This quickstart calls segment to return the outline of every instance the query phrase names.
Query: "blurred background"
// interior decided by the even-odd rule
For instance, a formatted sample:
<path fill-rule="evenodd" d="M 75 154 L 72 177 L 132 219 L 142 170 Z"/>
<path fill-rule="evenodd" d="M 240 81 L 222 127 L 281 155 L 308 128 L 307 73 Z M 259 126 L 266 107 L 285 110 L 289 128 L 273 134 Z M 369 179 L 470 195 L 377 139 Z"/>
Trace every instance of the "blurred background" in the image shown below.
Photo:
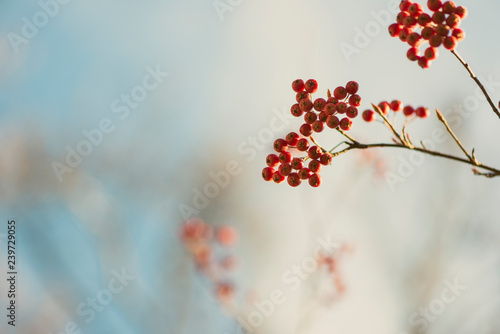
<path fill-rule="evenodd" d="M 498 121 L 464 68 L 443 48 L 438 59 L 425 71 L 406 59 L 407 46 L 388 35 L 386 27 L 395 20 L 397 1 L 272 1 L 198 0 L 186 2 L 162 1 L 41 1 L 0 3 L 0 232 L 2 277 L 7 276 L 7 219 L 17 221 L 17 327 L 6 325 L 8 281 L 0 279 L 1 333 L 214 333 L 229 334 L 243 332 L 236 316 L 214 298 L 211 279 L 197 268 L 179 236 L 182 223 L 196 215 L 213 226 L 232 225 L 238 230 L 238 244 L 226 250 L 237 258 L 237 267 L 228 277 L 234 285 L 240 322 L 257 309 L 251 301 L 268 299 L 274 289 L 285 292 L 286 300 L 249 333 L 268 333 L 500 333 L 500 257 L 499 180 L 474 176 L 467 165 L 427 156 L 408 167 L 409 152 L 389 149 L 349 153 L 335 158 L 331 167 L 322 169 L 323 185 L 315 190 L 306 184 L 296 188 L 264 182 L 260 176 L 274 139 L 296 130 L 301 123 L 288 113 L 296 98 L 290 84 L 296 78 L 319 80 L 318 97 L 351 80 L 359 82 L 363 110 L 383 100 L 401 99 L 405 103 L 437 108 L 454 119 L 455 131 L 468 149 L 475 148 L 477 158 L 488 165 L 500 166 Z M 461 26 L 468 35 L 458 48 L 497 102 L 500 96 L 500 74 L 497 17 L 499 1 L 463 1 L 470 13 Z M 312 280 L 304 279 L 298 291 L 292 291 L 282 275 L 312 255 L 320 237 L 350 246 L 343 258 L 341 269 L 346 291 L 330 304 L 311 292 Z M 356 118 L 351 134 L 364 142 L 391 141 L 382 123 L 367 124 Z M 430 138 L 442 126 L 432 113 L 430 118 L 413 123 L 408 129 L 414 141 Z M 317 137 L 325 147 L 332 147 L 343 140 L 336 132 L 326 131 Z M 462 154 L 450 138 L 435 144 L 437 150 Z"/>

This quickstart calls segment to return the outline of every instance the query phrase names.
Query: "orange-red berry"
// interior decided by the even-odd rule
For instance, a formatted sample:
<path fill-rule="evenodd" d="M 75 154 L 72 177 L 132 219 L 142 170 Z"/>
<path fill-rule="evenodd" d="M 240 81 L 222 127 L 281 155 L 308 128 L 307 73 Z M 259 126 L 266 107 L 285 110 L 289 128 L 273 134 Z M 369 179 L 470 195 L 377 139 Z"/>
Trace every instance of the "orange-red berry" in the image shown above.
<path fill-rule="evenodd" d="M 297 79 L 292 82 L 292 88 L 295 92 L 299 92 L 304 90 L 305 86 L 304 81 L 300 79 Z"/>
<path fill-rule="evenodd" d="M 302 135 L 307 137 L 311 135 L 313 132 L 312 127 L 311 125 L 306 123 L 307 124 L 303 124 L 300 128 L 299 131 Z"/>
<path fill-rule="evenodd" d="M 296 146 L 297 143 L 299 139 L 300 138 L 298 134 L 294 132 L 290 132 L 285 138 L 286 141 L 288 145 L 292 146 Z"/>
<path fill-rule="evenodd" d="M 346 84 L 345 88 L 348 94 L 356 94 L 359 88 L 359 84 L 355 81 L 350 81 Z"/>
<path fill-rule="evenodd" d="M 305 138 L 301 138 L 303 139 L 299 139 L 296 146 L 299 151 L 307 151 L 309 147 L 309 141 Z"/>
<path fill-rule="evenodd" d="M 267 167 L 262 170 L 262 176 L 265 181 L 271 181 L 274 173 L 275 173 L 275 171 L 274 169 L 270 167 Z"/>
<path fill-rule="evenodd" d="M 295 187 L 299 186 L 301 183 L 301 179 L 300 179 L 298 174 L 296 173 L 292 173 L 287 177 L 287 181 L 290 186 Z"/>
<path fill-rule="evenodd" d="M 319 174 L 313 173 L 309 178 L 309 184 L 313 187 L 319 187 L 321 183 L 321 176 L 320 178 Z"/>
<path fill-rule="evenodd" d="M 284 163 L 279 166 L 278 171 L 281 175 L 286 176 L 290 175 L 292 172 L 292 168 L 291 164 L 287 163 Z"/>
<path fill-rule="evenodd" d="M 347 131 L 351 129 L 352 125 L 352 121 L 348 118 L 344 118 L 340 121 L 339 125 L 342 130 Z"/>
<path fill-rule="evenodd" d="M 309 93 L 314 93 L 316 92 L 318 88 L 318 84 L 316 80 L 312 79 L 310 79 L 305 82 L 305 90 Z"/>
<path fill-rule="evenodd" d="M 376 113 L 374 111 L 370 110 L 365 110 L 362 114 L 362 118 L 367 122 L 373 122 L 376 118 Z"/>
<path fill-rule="evenodd" d="M 328 116 L 328 117 L 326 122 L 327 126 L 333 129 L 337 128 L 338 127 L 340 122 L 337 116 L 332 115 Z"/>
<path fill-rule="evenodd" d="M 278 155 L 274 154 L 269 154 L 266 158 L 266 164 L 270 167 L 274 167 L 278 166 L 280 162 L 279 159 Z"/>

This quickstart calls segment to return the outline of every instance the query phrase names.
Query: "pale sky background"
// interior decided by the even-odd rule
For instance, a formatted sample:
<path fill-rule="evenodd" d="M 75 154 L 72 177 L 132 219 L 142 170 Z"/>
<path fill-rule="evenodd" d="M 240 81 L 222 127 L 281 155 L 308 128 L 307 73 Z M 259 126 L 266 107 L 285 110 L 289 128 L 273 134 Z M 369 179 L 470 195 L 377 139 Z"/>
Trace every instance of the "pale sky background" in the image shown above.
<path fill-rule="evenodd" d="M 240 243 L 233 250 L 240 264 L 234 277 L 240 296 L 251 290 L 264 299 L 274 288 L 287 289 L 280 279 L 284 271 L 311 254 L 316 238 L 329 236 L 354 247 L 343 264 L 347 293 L 328 308 L 320 307 L 308 328 L 297 332 L 297 320 L 310 312 L 299 291 L 288 298 L 256 333 L 417 333 L 407 319 L 440 296 L 445 280 L 457 280 L 468 288 L 430 324 L 427 333 L 500 333 L 500 274 L 498 201 L 500 180 L 475 177 L 467 166 L 429 156 L 394 190 L 358 152 L 337 157 L 331 167 L 322 169 L 323 185 L 316 190 L 304 185 L 296 189 L 264 182 L 259 175 L 272 148 L 270 141 L 250 160 L 239 148 L 270 125 L 276 110 L 288 110 L 295 100 L 290 84 L 295 78 L 318 79 L 320 95 L 353 79 L 359 83 L 364 109 L 383 100 L 400 99 L 407 103 L 446 111 L 465 101 L 480 101 L 455 131 L 467 148 L 475 147 L 479 161 L 498 167 L 499 120 L 484 101 L 475 98 L 476 86 L 462 66 L 444 49 L 428 71 L 405 59 L 407 46 L 390 36 L 373 16 L 389 7 L 388 1 L 242 1 L 220 17 L 210 0 L 182 1 L 85 1 L 71 0 L 16 53 L 7 36 L 11 31 L 20 35 L 24 17 L 30 19 L 41 10 L 39 3 L 0 3 L 0 218 L 3 222 L 0 237 L 5 236 L 7 219 L 16 219 L 18 228 L 19 311 L 15 330 L 8 328 L 2 311 L 1 333 L 60 333 L 72 321 L 85 333 L 195 333 L 234 334 L 237 326 L 210 297 L 211 288 L 192 264 L 177 235 L 183 219 L 178 206 L 192 204 L 194 187 L 200 189 L 211 180 L 208 173 L 222 171 L 230 160 L 238 161 L 241 171 L 199 215 L 209 223 L 234 225 L 240 232 Z M 498 1 L 461 1 L 470 11 L 462 26 L 468 36 L 457 49 L 485 83 L 492 82 L 489 89 L 495 102 L 500 99 L 500 74 L 497 18 L 500 7 Z M 82 131 L 95 129 L 107 117 L 114 127 L 72 173 L 66 173 L 60 183 L 52 168 L 53 161 L 64 162 L 67 146 L 74 148 L 85 138 Z M 122 120 L 111 108 L 113 101 L 142 83 L 148 67 L 168 72 L 168 77 Z M 135 278 L 89 323 L 76 312 L 80 304 L 107 287 L 115 272 L 124 270 Z M 381 29 L 349 62 L 339 49 L 342 43 L 353 44 L 357 30 L 373 23 Z M 364 141 L 391 141 L 381 124 L 365 124 L 356 118 L 351 134 Z M 373 150 L 375 159 L 383 162 L 385 171 L 397 172 L 401 161 L 408 159 L 407 151 Z M 427 139 L 439 123 L 434 116 L 410 125 L 411 138 Z M 343 139 L 327 131 L 318 138 L 330 148 Z M 289 116 L 287 127 L 277 137 L 297 129 L 301 122 Z M 450 138 L 437 149 L 462 154 Z M 1 279 L 0 308 L 5 311 L 7 284 Z M 5 239 L 1 239 L 1 269 L 5 272 Z"/>

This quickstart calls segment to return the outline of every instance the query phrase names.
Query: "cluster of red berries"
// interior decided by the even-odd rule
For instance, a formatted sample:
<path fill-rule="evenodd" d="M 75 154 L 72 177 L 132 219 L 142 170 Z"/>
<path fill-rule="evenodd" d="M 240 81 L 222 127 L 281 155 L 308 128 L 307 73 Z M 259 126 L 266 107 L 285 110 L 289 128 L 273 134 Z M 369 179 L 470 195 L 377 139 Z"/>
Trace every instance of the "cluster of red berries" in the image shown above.
<path fill-rule="evenodd" d="M 206 273 L 209 278 L 213 281 L 216 297 L 221 301 L 228 301 L 232 298 L 234 291 L 233 284 L 229 282 L 223 277 L 225 273 L 233 269 L 235 265 L 235 259 L 231 256 L 226 255 L 215 257 L 217 249 L 212 241 L 216 241 L 220 246 L 227 247 L 237 243 L 238 235 L 234 228 L 230 226 L 221 226 L 214 231 L 213 227 L 202 220 L 198 218 L 193 218 L 183 224 L 181 230 L 180 235 L 181 239 L 197 265 L 197 268 Z M 214 277 L 214 272 L 221 274 Z"/>
<path fill-rule="evenodd" d="M 312 79 L 308 80 L 304 83 L 300 78 L 292 82 L 292 88 L 296 93 L 296 103 L 291 108 L 291 112 L 293 116 L 298 117 L 304 116 L 305 123 L 301 126 L 299 131 L 303 136 L 308 137 L 314 132 L 323 132 L 325 124 L 332 129 L 339 127 L 346 131 L 351 129 L 352 125 L 352 121 L 358 114 L 358 108 L 361 104 L 361 98 L 357 93 L 359 86 L 357 82 L 353 81 L 348 82 L 345 87 L 339 85 L 333 92 L 333 97 L 329 90 L 327 100 L 322 98 L 318 98 L 313 101 L 310 96 L 318 90 L 318 84 L 316 80 Z M 339 119 L 340 115 L 346 115 L 341 119 Z"/>
<path fill-rule="evenodd" d="M 390 111 L 397 112 L 402 111 L 406 117 L 416 116 L 420 118 L 426 118 L 431 114 L 428 108 L 422 106 L 415 108 L 410 105 L 403 106 L 402 102 L 399 100 L 394 100 L 390 102 L 383 101 L 378 104 L 378 106 L 384 115 L 388 115 Z M 369 108 L 362 113 L 362 118 L 367 122 L 371 122 L 375 120 L 377 113 Z"/>
<path fill-rule="evenodd" d="M 263 179 L 267 181 L 273 181 L 276 183 L 282 183 L 286 179 L 289 185 L 293 187 L 299 186 L 303 180 L 308 180 L 309 185 L 313 187 L 318 187 L 321 183 L 321 178 L 319 174 L 322 165 L 329 165 L 332 160 L 332 155 L 316 145 L 311 146 L 307 138 L 300 138 L 296 132 L 290 132 L 285 139 L 277 139 L 274 143 L 274 149 L 280 155 L 274 154 L 269 154 L 266 158 L 267 167 L 263 169 L 262 174 Z M 288 151 L 288 148 L 295 148 L 299 151 L 307 152 L 307 157 L 293 157 L 292 153 Z M 307 166 L 305 164 L 307 160 L 310 160 Z"/>
<path fill-rule="evenodd" d="M 277 139 L 274 143 L 274 149 L 278 154 L 269 154 L 266 158 L 267 167 L 262 170 L 263 180 L 281 183 L 286 180 L 291 187 L 298 187 L 304 179 L 312 186 L 317 188 L 321 183 L 321 178 L 319 174 L 322 165 L 329 165 L 332 160 L 332 155 L 322 148 L 310 143 L 308 138 L 315 132 L 322 132 L 326 126 L 333 129 L 338 127 L 346 131 L 352 128 L 352 119 L 358 115 L 358 108 L 361 104 L 361 98 L 357 93 L 359 86 L 357 82 L 353 81 L 348 82 L 345 86 L 338 86 L 333 92 L 333 97 L 329 90 L 327 100 L 320 98 L 312 100 L 311 95 L 318 90 L 318 84 L 316 80 L 312 79 L 305 81 L 298 79 L 292 82 L 292 88 L 296 94 L 296 103 L 291 108 L 292 115 L 296 117 L 304 116 L 305 123 L 300 126 L 299 133 L 291 132 L 284 138 Z M 292 153 L 287 150 L 290 148 L 296 149 L 301 152 L 307 152 L 307 157 L 293 157 Z M 339 116 L 345 114 L 345 118 L 339 119 Z M 306 160 L 310 160 L 306 168 Z"/>
<path fill-rule="evenodd" d="M 401 41 L 408 43 L 411 47 L 407 52 L 407 58 L 412 61 L 417 61 L 422 68 L 429 68 L 432 61 L 439 56 L 438 47 L 442 45 L 449 50 L 454 50 L 459 42 L 465 38 L 465 34 L 463 30 L 459 28 L 461 22 L 467 15 L 467 9 L 462 6 L 457 6 L 453 1 L 429 0 L 427 2 L 427 7 L 432 11 L 432 15 L 426 14 L 420 4 L 405 0 L 400 3 L 401 12 L 397 16 L 397 23 L 391 24 L 388 29 L 392 37 L 399 37 Z M 421 57 L 419 47 L 428 41 L 429 44 Z M 420 33 L 414 30 L 421 28 Z"/>

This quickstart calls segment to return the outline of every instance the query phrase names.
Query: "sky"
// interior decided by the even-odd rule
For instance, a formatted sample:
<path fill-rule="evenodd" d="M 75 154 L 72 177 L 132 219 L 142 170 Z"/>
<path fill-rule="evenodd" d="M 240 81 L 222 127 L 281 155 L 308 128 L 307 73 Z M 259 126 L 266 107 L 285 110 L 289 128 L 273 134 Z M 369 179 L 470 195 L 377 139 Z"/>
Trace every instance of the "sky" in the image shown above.
<path fill-rule="evenodd" d="M 317 190 L 305 185 L 296 188 L 264 182 L 260 176 L 274 139 L 297 130 L 301 123 L 288 112 L 296 99 L 290 83 L 297 78 L 318 80 L 318 97 L 351 80 L 359 82 L 363 110 L 384 100 L 401 99 L 403 103 L 437 108 L 453 119 L 454 131 L 468 149 L 474 148 L 478 160 L 492 166 L 500 166 L 497 150 L 498 121 L 464 67 L 445 49 L 426 71 L 404 57 L 408 46 L 387 34 L 387 26 L 395 20 L 394 1 L 330 1 L 196 0 L 188 2 L 160 1 L 44 1 L 0 4 L 0 215 L 1 268 L 6 277 L 8 220 L 16 220 L 18 273 L 17 324 L 15 329 L 2 319 L 2 333 L 179 333 L 238 333 L 238 321 L 212 297 L 212 284 L 196 267 L 178 236 L 181 224 L 195 214 L 213 226 L 232 225 L 239 231 L 239 243 L 229 250 L 238 258 L 238 267 L 231 277 L 243 304 L 248 293 L 262 302 L 277 288 L 287 292 L 285 299 L 254 333 L 290 332 L 295 333 L 418 333 L 419 309 L 439 304 L 445 289 L 452 285 L 464 287 L 438 316 L 425 320 L 425 333 L 498 333 L 500 305 L 497 200 L 500 194 L 498 180 L 475 176 L 467 165 L 429 156 L 417 157 L 397 148 L 343 154 L 322 170 L 323 183 Z M 500 94 L 500 74 L 497 26 L 498 1 L 460 1 L 470 12 L 461 27 L 467 33 L 457 50 L 480 78 L 497 105 Z M 291 266 L 301 264 L 318 244 L 318 238 L 331 238 L 350 247 L 341 262 L 347 292 L 328 305 L 312 292 L 316 281 L 306 279 L 300 291 L 291 291 L 281 277 Z M 441 151 L 462 155 L 452 139 L 433 140 L 433 134 L 444 129 L 432 112 L 430 118 L 415 121 L 407 127 L 414 141 L 427 139 Z M 380 122 L 367 124 L 356 118 L 350 134 L 364 142 L 390 142 L 390 135 Z M 230 178 L 202 207 L 196 208 L 197 195 L 221 173 Z M 329 148 L 344 140 L 336 133 L 326 130 L 317 138 Z M 0 309 L 6 310 L 8 283 L 0 281 Z M 237 312 L 243 319 L 256 309 L 251 303 Z M 94 308 L 92 300 L 106 300 Z"/>

